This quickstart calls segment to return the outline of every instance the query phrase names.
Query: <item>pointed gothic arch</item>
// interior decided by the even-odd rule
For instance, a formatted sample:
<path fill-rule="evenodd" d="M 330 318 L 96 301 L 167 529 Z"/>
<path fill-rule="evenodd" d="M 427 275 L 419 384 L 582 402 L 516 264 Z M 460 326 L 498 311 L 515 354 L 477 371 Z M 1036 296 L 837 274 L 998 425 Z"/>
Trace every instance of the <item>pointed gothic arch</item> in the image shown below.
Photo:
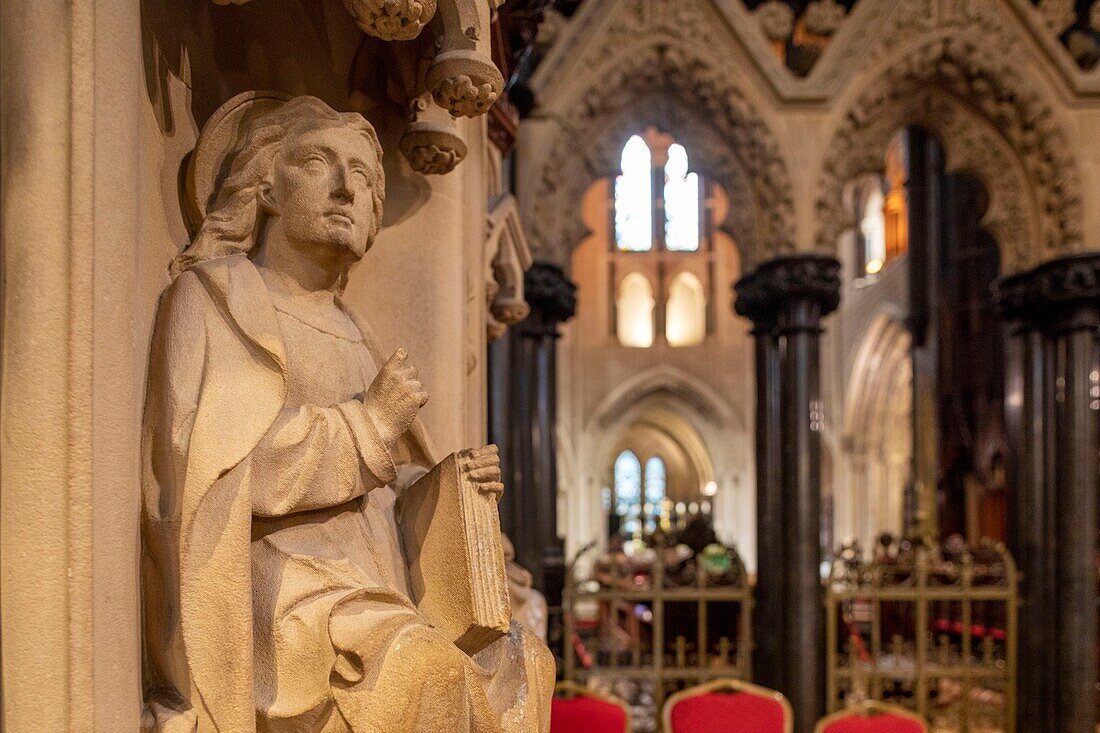
<path fill-rule="evenodd" d="M 834 526 L 839 526 L 841 537 L 858 540 L 864 552 L 870 551 L 877 535 L 887 531 L 897 536 L 904 530 L 905 492 L 910 479 L 909 473 L 912 454 L 912 365 L 910 357 L 911 335 L 897 318 L 887 313 L 880 313 L 864 331 L 848 384 L 844 424 L 843 446 L 851 465 L 852 478 L 835 497 Z"/>
<path fill-rule="evenodd" d="M 588 232 L 577 207 L 585 191 L 597 180 L 618 173 L 619 155 L 628 138 L 649 126 L 669 131 L 692 153 L 692 168 L 722 186 L 730 201 L 728 217 L 718 226 L 733 237 L 747 260 L 754 262 L 793 248 L 794 202 L 788 170 L 775 139 L 756 109 L 714 59 L 699 52 L 690 37 L 673 44 L 663 40 L 615 57 L 592 75 L 597 81 L 563 108 L 575 110 L 552 135 L 535 178 L 531 212 L 527 217 L 532 245 L 540 257 L 568 265 L 570 252 Z"/>
<path fill-rule="evenodd" d="M 1003 54 L 1004 45 L 955 31 L 920 39 L 893 54 L 896 62 L 871 81 L 844 115 L 829 146 L 818 187 L 816 248 L 832 252 L 841 234 L 855 225 L 853 213 L 844 206 L 844 187 L 861 175 L 881 170 L 883 155 L 893 134 L 908 126 L 922 126 L 937 136 L 945 148 L 947 171 L 968 173 L 983 183 L 991 198 L 982 226 L 998 240 L 1005 274 L 1025 270 L 1046 259 L 1080 250 L 1083 246 L 1081 194 L 1076 164 L 1065 144 L 1066 137 L 1050 105 L 1024 81 L 1028 76 Z"/>

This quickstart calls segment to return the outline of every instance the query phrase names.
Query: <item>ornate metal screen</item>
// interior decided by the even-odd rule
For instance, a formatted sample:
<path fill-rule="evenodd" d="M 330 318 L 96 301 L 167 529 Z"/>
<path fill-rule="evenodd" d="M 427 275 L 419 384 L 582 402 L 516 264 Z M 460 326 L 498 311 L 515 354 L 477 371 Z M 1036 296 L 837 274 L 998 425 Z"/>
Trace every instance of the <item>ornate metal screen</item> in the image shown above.
<path fill-rule="evenodd" d="M 844 553 L 833 565 L 826 593 L 827 623 L 828 704 L 830 711 L 839 709 L 848 701 L 869 698 L 885 700 L 914 709 L 928 720 L 932 730 L 965 733 L 1015 732 L 1018 577 L 1014 561 L 1002 545 L 970 550 L 962 546 L 945 550 L 910 549 L 883 551 L 875 562 L 863 563 L 856 552 Z"/>
<path fill-rule="evenodd" d="M 717 677 L 750 679 L 752 592 L 742 560 L 733 548 L 719 554 L 704 552 L 703 556 L 683 558 L 670 548 L 660 563 L 652 550 L 645 557 L 607 556 L 596 563 L 590 579 L 579 581 L 574 576 L 575 562 L 569 568 L 564 597 L 565 611 L 565 679 L 583 684 L 591 682 L 626 699 L 634 709 L 635 731 L 656 730 L 660 711 L 666 696 L 683 687 Z"/>

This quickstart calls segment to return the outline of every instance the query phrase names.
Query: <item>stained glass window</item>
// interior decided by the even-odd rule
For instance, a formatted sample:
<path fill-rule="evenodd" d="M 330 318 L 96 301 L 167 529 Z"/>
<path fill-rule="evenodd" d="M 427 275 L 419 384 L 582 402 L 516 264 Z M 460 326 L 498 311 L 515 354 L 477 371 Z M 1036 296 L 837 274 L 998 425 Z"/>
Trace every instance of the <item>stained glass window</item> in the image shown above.
<path fill-rule="evenodd" d="M 632 534 L 640 528 L 641 502 L 641 487 L 642 481 L 641 464 L 637 456 L 629 450 L 625 450 L 617 458 L 614 465 L 615 501 L 615 512 L 623 518 L 622 528 L 625 533 Z"/>
<path fill-rule="evenodd" d="M 652 169 L 650 149 L 640 136 L 635 135 L 629 139 L 623 149 L 621 157 L 621 174 L 615 179 L 614 194 L 616 247 L 622 251 L 649 251 L 652 247 Z"/>
<path fill-rule="evenodd" d="M 665 247 L 670 251 L 698 251 L 700 242 L 700 226 L 699 222 L 700 190 L 699 178 L 697 174 L 689 171 L 687 151 L 681 144 L 672 144 L 668 150 L 668 158 L 664 170 Z"/>
<path fill-rule="evenodd" d="M 658 456 L 653 456 L 647 460 L 645 468 L 645 494 L 646 502 L 658 507 L 664 499 L 666 494 L 666 471 L 664 461 Z"/>

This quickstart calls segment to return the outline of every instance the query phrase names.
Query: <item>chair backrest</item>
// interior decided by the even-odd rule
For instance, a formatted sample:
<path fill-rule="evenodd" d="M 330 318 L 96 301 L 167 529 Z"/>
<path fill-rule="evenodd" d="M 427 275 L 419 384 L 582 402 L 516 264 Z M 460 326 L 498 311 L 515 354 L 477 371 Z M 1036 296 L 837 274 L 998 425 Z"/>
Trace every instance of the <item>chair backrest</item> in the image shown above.
<path fill-rule="evenodd" d="M 663 713 L 665 733 L 791 733 L 793 726 L 791 706 L 783 695 L 775 691 L 733 679 L 721 679 L 688 688 L 671 696 L 665 704 Z"/>
<path fill-rule="evenodd" d="M 551 710 L 550 733 L 630 733 L 631 725 L 628 707 L 619 699 L 609 695 L 604 695 L 571 682 L 561 682 L 556 685 Z"/>
<path fill-rule="evenodd" d="M 904 708 L 875 701 L 866 701 L 860 704 L 832 714 L 819 721 L 815 727 L 815 733 L 928 733 L 928 727 L 922 718 Z"/>

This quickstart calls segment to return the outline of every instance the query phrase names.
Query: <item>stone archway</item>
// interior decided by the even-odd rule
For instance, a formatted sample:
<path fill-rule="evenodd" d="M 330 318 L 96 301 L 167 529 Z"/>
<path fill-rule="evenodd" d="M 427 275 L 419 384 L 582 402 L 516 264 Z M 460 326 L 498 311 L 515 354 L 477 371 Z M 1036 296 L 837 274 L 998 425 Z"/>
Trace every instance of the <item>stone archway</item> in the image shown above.
<path fill-rule="evenodd" d="M 866 330 L 861 341 L 849 383 L 845 414 L 843 443 L 853 478 L 844 495 L 838 495 L 836 523 L 844 523 L 842 534 L 857 540 L 865 553 L 871 553 L 876 536 L 887 530 L 898 537 L 904 529 L 905 492 L 912 453 L 912 365 L 910 359 L 911 335 L 892 315 L 879 314 Z"/>
<path fill-rule="evenodd" d="M 730 215 L 719 225 L 734 238 L 751 263 L 793 249 L 794 202 L 787 168 L 775 140 L 759 113 L 712 60 L 688 48 L 686 38 L 683 45 L 655 44 L 620 55 L 592 76 L 598 79 L 569 106 L 578 112 L 562 122 L 562 128 L 554 135 L 537 176 L 531 214 L 527 216 L 532 246 L 540 258 L 567 264 L 570 251 L 587 232 L 578 210 L 584 191 L 596 180 L 618 174 L 619 153 L 628 136 L 650 125 L 672 132 L 691 151 L 700 171 L 719 183 L 730 198 Z"/>
<path fill-rule="evenodd" d="M 832 139 L 818 185 L 816 248 L 831 253 L 841 233 L 855 224 L 844 204 L 843 188 L 860 175 L 881 170 L 881 159 L 891 137 L 904 126 L 922 126 L 937 136 L 944 145 L 948 172 L 965 172 L 979 179 L 990 194 L 990 204 L 982 223 L 1001 245 L 1003 272 L 1023 271 L 1044 260 L 1082 248 L 1082 216 L 1081 195 L 1075 163 L 1065 144 L 1066 139 L 1050 106 L 1022 80 L 1023 75 L 1004 57 L 1004 43 L 960 34 L 923 40 L 896 53 L 897 62 L 877 77 L 847 112 Z"/>
<path fill-rule="evenodd" d="M 566 532 L 570 546 L 580 546 L 593 539 L 607 540 L 596 535 L 602 518 L 601 491 L 611 477 L 610 468 L 621 447 L 621 440 L 632 427 L 656 427 L 676 442 L 691 473 L 704 481 L 715 480 L 718 494 L 713 498 L 715 523 L 720 535 L 734 538 L 747 563 L 754 565 L 752 522 L 745 519 L 753 513 L 751 485 L 752 453 L 748 429 L 742 417 L 717 393 L 703 382 L 676 368 L 663 365 L 634 375 L 608 394 L 594 409 L 576 443 L 580 473 L 591 478 L 589 483 L 581 482 L 571 488 L 574 494 L 570 499 L 570 526 L 584 529 L 583 537 Z M 750 505 L 738 506 L 742 500 L 748 500 Z"/>

